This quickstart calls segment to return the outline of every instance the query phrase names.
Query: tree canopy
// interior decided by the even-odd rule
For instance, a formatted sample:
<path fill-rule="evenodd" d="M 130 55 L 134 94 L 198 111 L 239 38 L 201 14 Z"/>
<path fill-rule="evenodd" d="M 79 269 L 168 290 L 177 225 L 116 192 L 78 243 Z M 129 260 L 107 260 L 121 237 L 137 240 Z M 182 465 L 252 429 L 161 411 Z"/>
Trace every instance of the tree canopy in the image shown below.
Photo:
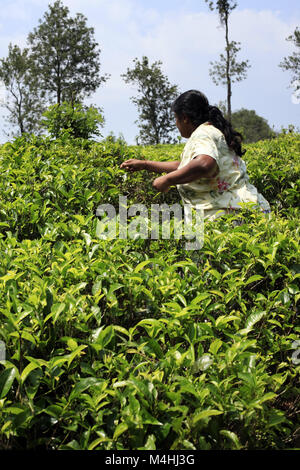
<path fill-rule="evenodd" d="M 232 83 L 244 80 L 247 76 L 247 71 L 250 67 L 248 59 L 240 62 L 237 59 L 237 54 L 241 49 L 240 42 L 232 41 L 229 40 L 229 17 L 232 11 L 236 8 L 237 4 L 236 2 L 229 0 L 219 0 L 213 1 L 209 0 L 205 0 L 208 4 L 210 9 L 218 12 L 221 25 L 225 28 L 225 40 L 226 44 L 225 49 L 225 54 L 220 54 L 220 61 L 210 62 L 211 66 L 209 72 L 213 81 L 217 86 L 222 85 L 227 87 L 227 112 L 228 120 L 231 121 L 231 111 Z"/>
<path fill-rule="evenodd" d="M 246 143 L 256 142 L 260 140 L 268 139 L 274 137 L 275 137 L 275 133 L 270 127 L 266 119 L 256 114 L 255 110 L 249 110 L 243 108 L 239 110 L 232 113 L 231 123 L 233 127 L 243 135 L 244 141 Z"/>
<path fill-rule="evenodd" d="M 31 61 L 28 48 L 22 49 L 16 45 L 10 43 L 8 50 L 8 57 L 0 59 L 0 79 L 2 80 L 7 92 L 6 97 L 1 106 L 5 108 L 9 112 L 5 119 L 14 129 L 11 134 L 38 132 L 39 117 L 44 108 L 44 93 L 39 90 L 36 78 L 31 72 Z"/>
<path fill-rule="evenodd" d="M 287 41 L 293 42 L 297 49 L 295 53 L 294 51 L 290 56 L 284 58 L 282 62 L 278 65 L 284 70 L 292 73 L 292 77 L 291 82 L 296 91 L 300 89 L 300 31 L 298 27 L 297 27 L 292 35 L 287 38 Z"/>
<path fill-rule="evenodd" d="M 171 85 L 168 79 L 163 73 L 161 69 L 162 61 L 157 61 L 152 64 L 149 63 L 149 59 L 144 55 L 141 61 L 135 58 L 133 68 L 128 68 L 126 74 L 121 75 L 126 83 L 132 83 L 137 86 L 138 96 L 132 97 L 131 100 L 137 106 L 139 113 L 139 118 L 137 121 L 140 132 L 136 142 L 148 145 L 164 143 L 171 143 L 175 141 L 172 135 L 176 129 L 174 117 L 171 111 L 171 105 L 178 94 L 177 85 Z"/>
<path fill-rule="evenodd" d="M 108 76 L 100 76 L 100 64 L 99 60 L 100 50 L 94 38 L 94 28 L 87 26 L 87 18 L 78 12 L 74 18 L 70 16 L 68 7 L 64 6 L 61 1 L 57 0 L 53 5 L 49 4 L 49 10 L 45 12 L 43 20 L 39 20 L 39 25 L 28 37 L 33 65 L 32 70 L 39 79 L 40 87 L 47 91 L 51 104 L 55 100 L 58 105 L 63 101 L 72 102 L 77 102 L 88 96 L 107 80 Z"/>
<path fill-rule="evenodd" d="M 28 36 L 28 47 L 22 50 L 17 46 L 9 45 L 8 57 L 0 59 L 0 77 L 7 91 L 7 98 L 2 105 L 8 112 L 7 121 L 18 128 L 18 133 L 31 132 L 39 133 L 42 129 L 42 115 L 50 105 L 68 103 L 75 109 L 82 102 L 84 98 L 89 96 L 104 82 L 108 79 L 109 75 L 100 76 L 100 50 L 94 36 L 94 29 L 87 26 L 87 20 L 80 12 L 71 18 L 68 7 L 64 6 L 61 0 L 57 0 L 52 4 L 50 4 L 39 24 Z M 91 115 L 93 109 L 88 112 Z"/>

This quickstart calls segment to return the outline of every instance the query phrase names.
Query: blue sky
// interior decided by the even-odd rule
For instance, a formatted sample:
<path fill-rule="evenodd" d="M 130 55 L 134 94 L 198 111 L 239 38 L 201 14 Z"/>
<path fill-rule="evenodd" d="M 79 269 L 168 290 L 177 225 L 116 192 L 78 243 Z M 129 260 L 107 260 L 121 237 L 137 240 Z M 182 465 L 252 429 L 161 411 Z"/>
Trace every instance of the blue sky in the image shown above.
<path fill-rule="evenodd" d="M 71 14 L 82 13 L 88 18 L 88 25 L 95 27 L 95 35 L 101 49 L 100 57 L 102 72 L 111 74 L 111 78 L 87 101 L 103 108 L 106 122 L 103 132 L 104 136 L 112 131 L 116 135 L 122 133 L 128 143 L 134 143 L 138 130 L 135 121 L 139 116 L 129 97 L 135 94 L 135 89 L 123 81 L 120 76 L 132 64 L 135 57 L 149 56 L 150 62 L 162 60 L 162 69 L 172 83 L 179 86 L 180 91 L 195 88 L 204 92 L 212 104 L 217 104 L 226 99 L 226 88 L 214 85 L 209 75 L 209 62 L 217 60 L 224 47 L 224 31 L 220 27 L 217 14 L 210 11 L 205 0 L 63 0 L 70 9 Z M 295 51 L 295 47 L 285 40 L 300 24 L 299 0 L 240 0 L 230 19 L 230 39 L 241 42 L 240 60 L 249 59 L 251 66 L 246 80 L 233 85 L 232 110 L 244 108 L 253 109 L 261 116 L 268 120 L 269 124 L 277 130 L 290 124 L 300 126 L 300 104 L 295 104 L 292 99 L 293 90 L 289 88 L 291 75 L 281 70 L 278 65 L 284 57 Z M 48 6 L 49 0 L 0 0 L 0 57 L 6 57 L 9 43 L 17 44 L 21 47 L 26 46 L 26 37 L 42 17 Z M 0 143 L 6 141 L 3 120 L 0 116 Z M 5 112 L 1 108 L 0 115 Z"/>

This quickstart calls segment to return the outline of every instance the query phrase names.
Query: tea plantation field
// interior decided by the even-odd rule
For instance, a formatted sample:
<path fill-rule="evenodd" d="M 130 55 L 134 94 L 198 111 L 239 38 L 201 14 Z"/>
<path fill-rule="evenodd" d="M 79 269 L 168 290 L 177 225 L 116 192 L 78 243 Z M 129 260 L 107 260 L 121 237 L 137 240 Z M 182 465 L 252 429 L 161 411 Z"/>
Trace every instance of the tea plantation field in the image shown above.
<path fill-rule="evenodd" d="M 23 137 L 0 146 L 0 360 L 0 449 L 34 449 L 139 450 L 299 449 L 299 392 L 300 332 L 298 317 L 300 264 L 299 255 L 299 196 L 300 134 L 290 133 L 271 140 L 248 145 L 245 157 L 251 181 L 270 202 L 273 211 L 269 218 L 249 207 L 242 208 L 243 225 L 234 225 L 232 214 L 205 224 L 204 245 L 199 251 L 186 251 L 184 240 L 119 239 L 103 240 L 98 237 L 95 211 L 99 204 L 111 203 L 118 209 L 119 195 L 127 195 L 129 205 L 180 202 L 176 187 L 163 195 L 151 188 L 155 173 L 140 172 L 129 174 L 118 167 L 127 158 L 178 160 L 183 146 L 127 147 L 122 141 L 97 143 L 80 140 Z"/>

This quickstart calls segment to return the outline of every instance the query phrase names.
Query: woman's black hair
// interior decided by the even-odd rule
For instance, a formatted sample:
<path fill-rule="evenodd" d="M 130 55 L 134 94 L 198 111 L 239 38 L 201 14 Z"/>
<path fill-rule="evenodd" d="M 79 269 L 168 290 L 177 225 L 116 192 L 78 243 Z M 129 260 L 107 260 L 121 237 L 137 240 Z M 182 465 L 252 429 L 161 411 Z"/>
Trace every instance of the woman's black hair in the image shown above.
<path fill-rule="evenodd" d="M 174 102 L 172 105 L 172 111 L 180 118 L 184 115 L 190 118 L 191 122 L 197 127 L 201 124 L 208 121 L 222 132 L 229 147 L 231 149 L 239 156 L 241 156 L 246 152 L 242 150 L 242 141 L 243 139 L 241 134 L 233 129 L 231 123 L 224 117 L 222 112 L 218 107 L 210 106 L 207 98 L 204 94 L 197 90 L 189 90 L 180 95 Z"/>

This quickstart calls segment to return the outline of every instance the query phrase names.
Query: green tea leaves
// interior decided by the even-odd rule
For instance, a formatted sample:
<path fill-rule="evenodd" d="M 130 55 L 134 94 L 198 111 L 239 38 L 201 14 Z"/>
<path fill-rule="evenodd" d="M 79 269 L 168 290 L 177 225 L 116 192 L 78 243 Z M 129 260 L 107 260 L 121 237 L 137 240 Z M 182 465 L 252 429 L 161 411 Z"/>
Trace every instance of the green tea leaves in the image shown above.
<path fill-rule="evenodd" d="M 93 332 L 93 333 L 91 337 L 92 341 L 92 343 L 96 345 L 100 348 L 105 348 L 110 342 L 114 336 L 114 330 L 112 326 L 109 326 L 105 328 L 103 326 L 98 328 Z"/>
<path fill-rule="evenodd" d="M 6 369 L 0 373 L 0 398 L 4 398 L 10 390 L 13 384 L 14 380 L 16 376 L 16 371 L 14 367 Z"/>
<path fill-rule="evenodd" d="M 280 449 L 296 447 L 299 352 L 298 302 L 299 298 L 299 218 L 297 182 L 299 178 L 299 135 L 287 135 L 248 146 L 246 157 L 251 181 L 271 203 L 272 213 L 269 218 L 252 208 L 243 208 L 238 215 L 244 224 L 234 226 L 235 215 L 228 215 L 205 224 L 204 244 L 201 250 L 187 251 L 183 239 L 98 239 L 99 226 L 95 211 L 100 204 L 110 203 L 118 210 L 119 196 L 126 193 L 128 205 L 179 202 L 176 187 L 163 194 L 153 191 L 153 174 L 136 172 L 125 179 L 119 164 L 130 158 L 179 160 L 184 146 L 130 147 L 121 142 L 71 142 L 68 138 L 53 140 L 45 137 L 23 136 L 0 147 L 0 253 L 0 440 L 6 448 L 96 450 L 174 450 Z"/>
<path fill-rule="evenodd" d="M 199 421 L 204 420 L 212 416 L 216 416 L 221 414 L 224 412 L 217 410 L 210 409 L 208 410 L 203 410 L 195 413 L 193 420 L 193 424 L 196 425 Z"/>

